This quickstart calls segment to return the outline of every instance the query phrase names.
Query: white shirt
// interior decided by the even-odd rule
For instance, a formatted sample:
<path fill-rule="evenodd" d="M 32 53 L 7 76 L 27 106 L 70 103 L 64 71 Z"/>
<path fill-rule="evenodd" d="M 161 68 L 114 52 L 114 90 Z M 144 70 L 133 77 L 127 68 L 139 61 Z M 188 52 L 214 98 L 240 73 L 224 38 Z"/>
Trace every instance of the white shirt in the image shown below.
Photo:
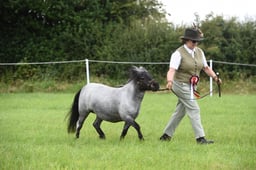
<path fill-rule="evenodd" d="M 179 51 L 177 49 L 172 55 L 170 60 L 170 64 L 169 66 L 170 68 L 174 68 L 176 71 L 179 67 L 181 62 L 181 55 Z M 194 57 L 195 49 L 192 50 L 187 47 L 185 43 L 184 46 L 186 50 L 190 55 L 191 53 L 191 57 L 195 58 Z M 204 67 L 207 67 L 208 65 L 203 51 L 201 50 L 202 51 L 203 63 Z"/>

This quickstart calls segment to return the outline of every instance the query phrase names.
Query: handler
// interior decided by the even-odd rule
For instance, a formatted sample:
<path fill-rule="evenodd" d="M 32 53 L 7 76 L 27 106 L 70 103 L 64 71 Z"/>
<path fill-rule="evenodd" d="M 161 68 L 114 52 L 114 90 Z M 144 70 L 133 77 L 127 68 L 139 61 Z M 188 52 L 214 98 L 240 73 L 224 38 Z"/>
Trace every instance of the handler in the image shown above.
<path fill-rule="evenodd" d="M 176 109 L 170 119 L 164 130 L 164 134 L 160 138 L 160 140 L 165 141 L 170 141 L 174 133 L 176 128 L 179 124 L 182 119 L 185 115 L 186 112 L 192 124 L 197 144 L 207 144 L 214 143 L 214 141 L 206 139 L 204 130 L 201 122 L 200 113 L 200 109 L 198 104 L 194 97 L 196 90 L 196 86 L 199 79 L 199 75 L 201 70 L 202 70 L 215 81 L 221 85 L 221 80 L 217 77 L 215 73 L 208 65 L 203 51 L 197 46 L 199 42 L 203 40 L 203 35 L 200 29 L 194 28 L 187 28 L 185 31 L 184 36 L 181 37 L 183 45 L 178 48 L 172 55 L 170 61 L 169 69 L 167 73 L 167 83 L 166 88 L 173 91 L 178 97 L 178 101 L 176 107 Z"/>

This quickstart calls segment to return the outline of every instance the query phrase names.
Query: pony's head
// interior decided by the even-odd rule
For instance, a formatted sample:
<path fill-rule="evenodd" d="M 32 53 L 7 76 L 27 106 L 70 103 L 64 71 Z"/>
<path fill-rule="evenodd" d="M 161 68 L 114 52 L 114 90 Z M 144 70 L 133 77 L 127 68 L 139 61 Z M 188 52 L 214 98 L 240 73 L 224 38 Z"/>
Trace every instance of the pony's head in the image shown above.
<path fill-rule="evenodd" d="M 141 91 L 143 91 L 150 90 L 155 91 L 159 90 L 159 83 L 154 80 L 151 75 L 144 67 L 140 67 L 132 66 L 130 70 L 130 80 L 133 80 Z"/>

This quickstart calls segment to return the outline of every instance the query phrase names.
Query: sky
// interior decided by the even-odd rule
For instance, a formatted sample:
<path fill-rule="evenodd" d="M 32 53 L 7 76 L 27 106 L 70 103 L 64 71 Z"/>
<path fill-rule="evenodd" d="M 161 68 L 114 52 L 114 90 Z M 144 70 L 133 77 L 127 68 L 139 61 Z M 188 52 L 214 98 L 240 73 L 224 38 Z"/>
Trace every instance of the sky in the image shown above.
<path fill-rule="evenodd" d="M 195 18 L 194 12 L 198 14 L 201 20 L 204 20 L 206 15 L 211 13 L 212 11 L 214 15 L 214 16 L 219 15 L 223 16 L 225 20 L 226 19 L 230 19 L 232 17 L 237 17 L 239 21 L 245 21 L 249 19 L 251 19 L 256 20 L 256 9 L 254 4 L 255 0 L 158 0 L 163 3 L 165 11 L 170 14 L 166 16 L 168 20 L 168 21 L 172 22 L 176 25 L 185 24 L 191 24 L 194 22 Z"/>

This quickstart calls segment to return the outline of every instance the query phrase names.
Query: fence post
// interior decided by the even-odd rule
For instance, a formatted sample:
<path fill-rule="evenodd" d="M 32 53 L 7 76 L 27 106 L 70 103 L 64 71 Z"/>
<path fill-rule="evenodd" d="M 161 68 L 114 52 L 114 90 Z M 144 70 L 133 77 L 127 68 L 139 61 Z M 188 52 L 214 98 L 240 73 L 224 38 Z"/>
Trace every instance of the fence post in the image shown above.
<path fill-rule="evenodd" d="M 86 69 L 86 74 L 87 84 L 91 83 L 90 82 L 89 69 L 89 60 L 87 59 L 85 59 Z"/>
<path fill-rule="evenodd" d="M 213 87 L 212 82 L 212 77 L 210 77 L 210 96 L 212 96 L 213 95 L 212 90 Z M 211 58 L 210 63 L 210 67 L 212 70 L 213 66 L 213 62 Z"/>

